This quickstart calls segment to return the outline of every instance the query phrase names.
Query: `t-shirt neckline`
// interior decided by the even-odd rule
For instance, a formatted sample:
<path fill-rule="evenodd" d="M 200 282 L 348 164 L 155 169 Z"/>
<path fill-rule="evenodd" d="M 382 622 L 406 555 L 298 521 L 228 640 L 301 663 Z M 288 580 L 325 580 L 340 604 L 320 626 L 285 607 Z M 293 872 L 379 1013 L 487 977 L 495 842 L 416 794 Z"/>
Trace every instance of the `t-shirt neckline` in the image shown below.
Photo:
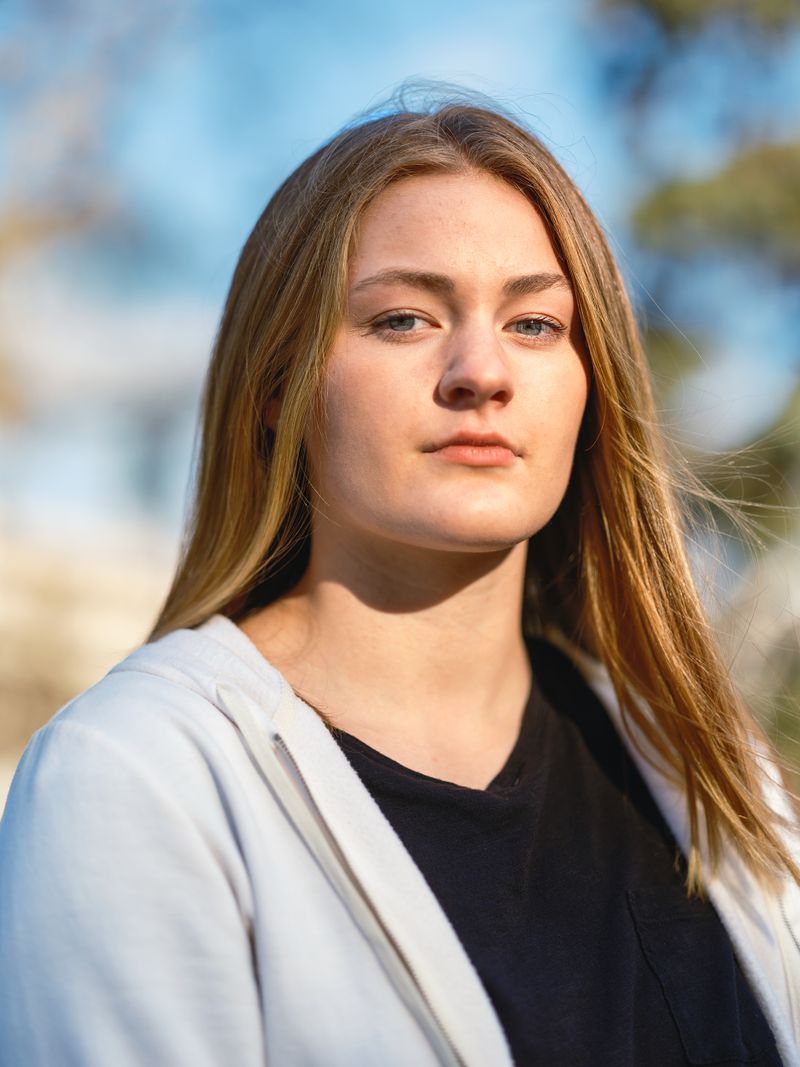
<path fill-rule="evenodd" d="M 525 755 L 533 740 L 532 736 L 540 727 L 544 710 L 544 698 L 534 677 L 523 712 L 517 737 L 504 763 L 487 786 L 481 788 L 464 785 L 424 773 L 401 763 L 346 731 L 336 728 L 331 732 L 341 747 L 354 749 L 363 756 L 398 773 L 421 782 L 430 783 L 431 787 L 458 791 L 465 794 L 506 795 L 517 790 L 522 784 L 527 768 Z"/>

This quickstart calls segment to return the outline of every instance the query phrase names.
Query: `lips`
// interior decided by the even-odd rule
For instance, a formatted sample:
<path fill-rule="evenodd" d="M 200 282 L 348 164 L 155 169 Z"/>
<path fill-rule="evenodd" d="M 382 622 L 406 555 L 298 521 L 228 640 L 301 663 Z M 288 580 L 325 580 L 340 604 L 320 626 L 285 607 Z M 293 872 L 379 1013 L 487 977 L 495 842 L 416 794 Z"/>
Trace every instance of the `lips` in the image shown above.
<path fill-rule="evenodd" d="M 439 442 L 424 450 L 446 461 L 470 467 L 509 467 L 514 463 L 519 454 L 516 448 L 503 436 L 495 433 L 478 433 L 462 432 Z"/>
<path fill-rule="evenodd" d="M 476 448 L 489 448 L 494 447 L 504 449 L 512 453 L 516 456 L 520 454 L 519 450 L 503 436 L 497 433 L 461 432 L 446 439 L 439 441 L 423 451 L 438 451 L 453 446 L 470 446 Z"/>

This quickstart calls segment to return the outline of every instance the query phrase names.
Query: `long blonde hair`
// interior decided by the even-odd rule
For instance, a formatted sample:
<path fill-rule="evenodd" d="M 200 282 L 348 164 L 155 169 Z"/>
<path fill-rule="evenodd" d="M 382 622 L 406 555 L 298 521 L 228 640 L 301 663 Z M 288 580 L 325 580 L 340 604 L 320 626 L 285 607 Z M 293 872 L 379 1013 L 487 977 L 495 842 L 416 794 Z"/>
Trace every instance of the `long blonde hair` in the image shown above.
<path fill-rule="evenodd" d="M 686 553 L 684 521 L 655 414 L 645 359 L 628 297 L 602 229 L 574 184 L 540 140 L 498 109 L 456 99 L 425 110 L 395 109 L 347 127 L 302 163 L 276 191 L 247 240 L 232 278 L 206 382 L 193 509 L 175 578 L 150 639 L 180 627 L 193 627 L 218 611 L 235 618 L 280 596 L 300 578 L 307 562 L 310 533 L 309 498 L 303 437 L 317 410 L 324 365 L 344 310 L 348 268 L 355 228 L 366 206 L 392 182 L 415 175 L 480 170 L 505 180 L 538 207 L 573 285 L 593 378 L 570 483 L 555 517 L 530 541 L 524 621 L 528 633 L 554 627 L 606 665 L 626 723 L 635 725 L 686 793 L 691 833 L 687 883 L 690 892 L 702 889 L 700 855 L 704 844 L 713 870 L 726 839 L 758 876 L 770 881 L 783 872 L 800 881 L 800 874 L 781 839 L 780 823 L 764 798 L 755 744 L 777 759 L 734 689 L 695 589 Z M 274 430 L 266 423 L 269 403 L 280 395 L 282 412 Z"/>

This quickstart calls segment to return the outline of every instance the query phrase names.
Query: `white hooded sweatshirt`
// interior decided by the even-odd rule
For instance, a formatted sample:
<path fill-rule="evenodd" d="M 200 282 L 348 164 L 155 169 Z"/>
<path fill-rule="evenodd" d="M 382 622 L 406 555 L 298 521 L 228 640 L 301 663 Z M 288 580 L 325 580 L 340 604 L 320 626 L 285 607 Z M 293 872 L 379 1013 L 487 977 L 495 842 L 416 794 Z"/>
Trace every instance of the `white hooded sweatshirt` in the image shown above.
<path fill-rule="evenodd" d="M 32 738 L 17 769 L 0 828 L 0 1067 L 435 1067 L 512 1067 L 501 1023 L 465 950 L 414 861 L 321 720 L 231 620 L 216 615 L 195 630 L 179 630 L 136 651 L 62 710 Z M 785 1067 L 800 1067 L 800 889 L 788 883 L 777 897 L 768 896 L 731 851 L 707 888 L 775 1037 Z M 604 703 L 682 849 L 689 845 L 684 797 L 628 743 L 607 676 L 600 665 L 567 647 Z"/>

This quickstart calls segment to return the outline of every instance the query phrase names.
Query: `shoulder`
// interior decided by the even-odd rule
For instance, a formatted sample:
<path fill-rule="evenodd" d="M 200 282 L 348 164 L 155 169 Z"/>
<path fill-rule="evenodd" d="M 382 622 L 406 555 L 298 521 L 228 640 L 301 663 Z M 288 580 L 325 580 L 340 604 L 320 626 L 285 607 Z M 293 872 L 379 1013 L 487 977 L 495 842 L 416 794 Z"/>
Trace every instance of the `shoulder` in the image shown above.
<path fill-rule="evenodd" d="M 239 833 L 247 807 L 247 758 L 231 724 L 212 703 L 217 668 L 199 667 L 196 641 L 186 638 L 139 650 L 58 712 L 29 742 L 14 778 L 0 825 L 0 939 L 5 967 L 0 967 L 0 1025 L 18 1062 L 140 1063 L 143 1026 L 160 1062 L 196 1062 L 208 1053 L 217 1062 L 261 1062 L 257 991 L 250 979 L 254 892 Z M 178 1056 L 175 1050 L 182 1041 L 193 1052 Z M 225 1006 L 220 1012 L 207 1010 L 209 1004 Z M 67 960 L 71 981 L 63 981 Z"/>
<path fill-rule="evenodd" d="M 234 918 L 252 913 L 252 889 L 241 838 L 252 820 L 253 794 L 260 783 L 236 728 L 215 703 L 218 682 L 260 695 L 259 707 L 267 714 L 275 701 L 274 682 L 267 668 L 262 679 L 225 647 L 187 630 L 137 650 L 96 684 L 72 700 L 32 737 L 17 768 L 0 822 L 0 940 L 24 953 L 23 929 L 46 929 L 57 940 L 66 915 L 78 927 L 90 930 L 99 913 L 120 918 L 141 913 L 154 928 L 161 922 L 147 911 L 151 900 L 159 915 L 184 910 L 189 897 L 201 908 Z"/>
<path fill-rule="evenodd" d="M 96 802 L 131 791 L 135 787 L 179 794 L 182 786 L 196 788 L 203 776 L 204 753 L 218 731 L 213 719 L 213 709 L 205 698 L 162 679 L 137 672 L 113 672 L 70 702 L 33 735 L 25 749 L 13 779 L 6 807 L 7 818 L 20 803 L 52 803 L 55 813 L 60 809 L 78 814 L 80 798 L 92 796 Z"/>
<path fill-rule="evenodd" d="M 218 708 L 217 687 L 221 684 L 250 693 L 267 716 L 277 703 L 281 679 L 267 663 L 244 659 L 235 648 L 216 638 L 213 627 L 196 631 L 182 630 L 136 650 L 93 686 L 72 700 L 32 737 L 23 754 L 10 788 L 3 820 L 2 846 L 8 849 L 11 836 L 25 835 L 32 826 L 48 827 L 53 839 L 63 834 L 74 840 L 82 833 L 105 834 L 97 814 L 104 808 L 123 822 L 132 812 L 140 822 L 167 819 L 193 822 L 206 833 L 221 834 L 230 811 L 229 795 L 241 793 L 248 758 L 234 726 Z"/>

